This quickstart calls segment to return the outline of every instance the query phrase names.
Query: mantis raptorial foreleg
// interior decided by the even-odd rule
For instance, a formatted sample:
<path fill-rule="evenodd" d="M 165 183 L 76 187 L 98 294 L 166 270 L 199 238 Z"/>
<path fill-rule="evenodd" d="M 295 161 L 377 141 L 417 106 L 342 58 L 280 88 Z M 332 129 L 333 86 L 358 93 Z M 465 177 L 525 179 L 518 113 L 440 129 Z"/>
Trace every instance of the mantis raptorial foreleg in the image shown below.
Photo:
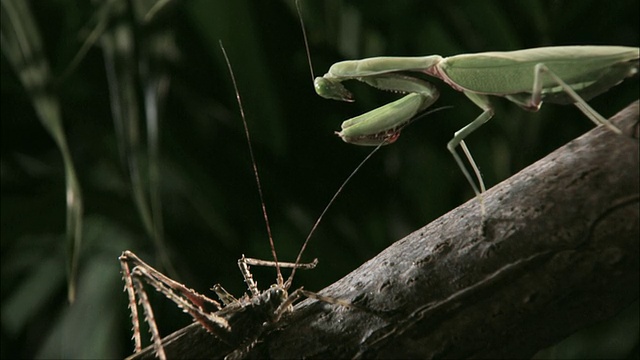
<path fill-rule="evenodd" d="M 390 144 L 396 140 L 402 128 L 408 124 L 415 116 L 433 104 L 439 98 L 439 92 L 433 85 L 422 80 L 398 74 L 381 74 L 374 77 L 355 77 L 373 87 L 394 92 L 407 93 L 404 97 L 377 109 L 343 122 L 341 131 L 336 133 L 346 142 L 361 145 L 369 145 L 376 146 L 382 143 Z M 353 95 L 338 81 L 334 81 L 330 78 L 316 78 L 315 83 L 316 91 L 336 100 L 353 101 Z M 365 74 L 371 74 L 368 70 Z"/>

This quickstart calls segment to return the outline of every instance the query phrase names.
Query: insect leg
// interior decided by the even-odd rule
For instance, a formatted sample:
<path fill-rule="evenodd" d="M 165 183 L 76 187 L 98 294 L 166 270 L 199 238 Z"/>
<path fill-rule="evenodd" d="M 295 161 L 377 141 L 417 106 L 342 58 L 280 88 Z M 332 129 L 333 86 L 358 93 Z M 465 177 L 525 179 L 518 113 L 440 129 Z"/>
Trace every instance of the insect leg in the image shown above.
<path fill-rule="evenodd" d="M 162 346 L 162 342 L 151 306 L 143 286 L 143 281 L 152 286 L 188 313 L 208 331 L 214 334 L 219 334 L 223 331 L 230 331 L 230 325 L 225 318 L 218 316 L 215 311 L 222 309 L 219 303 L 167 277 L 143 261 L 130 251 L 125 251 L 120 257 L 126 287 L 128 291 L 134 329 L 135 352 L 141 351 L 141 343 L 139 327 L 139 318 L 136 303 L 136 293 L 143 309 L 150 328 L 155 351 L 161 359 L 166 359 Z M 214 312 L 204 308 L 207 305 L 214 308 Z"/>
<path fill-rule="evenodd" d="M 468 92 L 464 92 L 465 95 L 484 111 L 478 117 L 461 129 L 454 133 L 454 136 L 447 145 L 448 150 L 450 151 L 459 167 L 470 184 L 481 203 L 483 216 L 485 212 L 482 194 L 486 189 L 480 172 L 464 141 L 466 137 L 493 117 L 494 111 L 487 96 Z M 461 147 L 472 168 L 478 182 L 479 189 L 461 158 L 456 151 L 457 146 Z"/>
<path fill-rule="evenodd" d="M 555 81 L 562 89 L 574 102 L 574 104 L 583 114 L 597 125 L 604 125 L 615 133 L 620 134 L 623 132 L 613 125 L 593 108 L 569 85 L 543 63 L 539 63 L 534 68 L 534 82 L 531 96 L 528 103 L 521 104 L 521 106 L 529 107 L 535 109 L 539 108 L 544 99 L 542 75 L 545 74 Z M 514 101 L 511 97 L 510 100 Z"/>
<path fill-rule="evenodd" d="M 161 360 L 166 360 L 167 358 L 162 343 L 162 339 L 159 332 L 153 311 L 148 298 L 147 294 L 139 277 L 135 276 L 137 268 L 134 268 L 132 274 L 133 275 L 132 279 L 135 290 L 138 294 L 140 303 L 142 305 L 146 320 L 149 326 L 151 334 L 151 340 L 153 344 L 156 355 Z M 137 352 L 141 350 L 136 350 Z"/>
<path fill-rule="evenodd" d="M 129 303 L 128 307 L 129 307 L 131 313 L 131 317 L 133 328 L 133 337 L 135 346 L 134 351 L 136 354 L 142 350 L 142 346 L 139 322 L 139 318 L 136 297 L 136 293 L 134 288 L 133 283 L 131 272 L 127 261 L 120 259 L 123 277 L 125 284 L 125 289 L 128 293 Z"/>
<path fill-rule="evenodd" d="M 282 268 L 288 268 L 309 269 L 313 269 L 318 265 L 318 260 L 316 257 L 312 262 L 308 263 L 300 263 L 282 262 L 278 262 L 277 265 Z M 275 267 L 277 262 L 267 260 L 263 260 L 251 258 L 244 258 L 245 262 L 250 265 L 257 266 L 262 266 Z"/>

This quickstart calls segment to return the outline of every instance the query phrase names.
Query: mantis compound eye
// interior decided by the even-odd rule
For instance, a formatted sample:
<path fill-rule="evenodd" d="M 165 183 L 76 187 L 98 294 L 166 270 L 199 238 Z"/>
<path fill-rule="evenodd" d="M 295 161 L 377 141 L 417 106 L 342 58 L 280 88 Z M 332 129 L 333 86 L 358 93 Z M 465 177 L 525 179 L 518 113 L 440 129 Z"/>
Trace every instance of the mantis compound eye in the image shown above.
<path fill-rule="evenodd" d="M 344 101 L 349 102 L 353 102 L 353 95 L 338 81 L 331 80 L 324 77 L 316 77 L 314 81 L 314 87 L 317 94 L 324 98 L 328 99 Z"/>

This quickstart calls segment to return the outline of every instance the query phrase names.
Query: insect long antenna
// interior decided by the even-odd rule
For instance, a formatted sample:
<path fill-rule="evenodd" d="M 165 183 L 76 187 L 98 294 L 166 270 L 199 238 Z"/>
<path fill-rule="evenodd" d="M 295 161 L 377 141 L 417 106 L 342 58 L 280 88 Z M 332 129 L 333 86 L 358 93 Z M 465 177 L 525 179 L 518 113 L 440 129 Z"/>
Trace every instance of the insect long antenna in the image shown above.
<path fill-rule="evenodd" d="M 219 42 L 229 71 L 236 96 L 236 98 L 243 123 L 245 135 L 247 141 L 254 174 L 256 180 L 259 196 L 261 202 L 262 212 L 266 227 L 272 254 L 275 264 L 277 275 L 277 285 L 283 285 L 283 279 L 278 261 L 267 212 L 259 174 L 252 147 L 252 143 L 241 99 L 236 81 L 233 70 L 226 52 L 221 40 Z"/>
<path fill-rule="evenodd" d="M 334 194 L 317 219 L 307 236 L 299 252 L 295 261 L 296 265 L 300 263 L 301 257 L 305 250 L 308 243 L 322 219 L 323 217 L 334 202 L 339 194 L 340 194 L 346 185 L 359 170 L 383 145 L 386 145 L 386 142 L 382 142 L 382 143 L 375 147 L 358 165 L 349 175 L 343 182 L 338 189 Z M 298 266 L 294 266 L 290 275 L 284 285 L 285 289 L 287 289 L 291 286 L 297 267 Z"/>
<path fill-rule="evenodd" d="M 314 83 L 315 77 L 313 70 L 312 62 L 310 52 L 308 41 L 301 9 L 299 2 L 299 0 L 296 0 L 295 3 L 302 31 L 308 62 L 311 76 L 312 83 Z"/>

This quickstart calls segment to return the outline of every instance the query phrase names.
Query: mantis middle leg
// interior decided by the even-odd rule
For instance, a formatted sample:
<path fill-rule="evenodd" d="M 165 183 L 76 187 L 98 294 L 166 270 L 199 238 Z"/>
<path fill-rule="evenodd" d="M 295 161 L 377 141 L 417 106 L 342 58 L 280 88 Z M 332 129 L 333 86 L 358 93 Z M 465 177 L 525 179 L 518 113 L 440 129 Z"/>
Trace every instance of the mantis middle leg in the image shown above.
<path fill-rule="evenodd" d="M 494 111 L 487 96 L 475 93 L 465 92 L 464 94 L 475 104 L 480 107 L 483 111 L 479 116 L 470 123 L 454 133 L 454 136 L 447 145 L 448 150 L 450 151 L 459 167 L 469 183 L 472 187 L 476 195 L 480 199 L 483 215 L 484 213 L 484 204 L 482 200 L 482 194 L 486 189 L 480 172 L 464 141 L 466 137 L 493 117 Z M 475 174 L 478 184 L 476 184 L 461 158 L 456 151 L 457 146 L 461 147 Z"/>

